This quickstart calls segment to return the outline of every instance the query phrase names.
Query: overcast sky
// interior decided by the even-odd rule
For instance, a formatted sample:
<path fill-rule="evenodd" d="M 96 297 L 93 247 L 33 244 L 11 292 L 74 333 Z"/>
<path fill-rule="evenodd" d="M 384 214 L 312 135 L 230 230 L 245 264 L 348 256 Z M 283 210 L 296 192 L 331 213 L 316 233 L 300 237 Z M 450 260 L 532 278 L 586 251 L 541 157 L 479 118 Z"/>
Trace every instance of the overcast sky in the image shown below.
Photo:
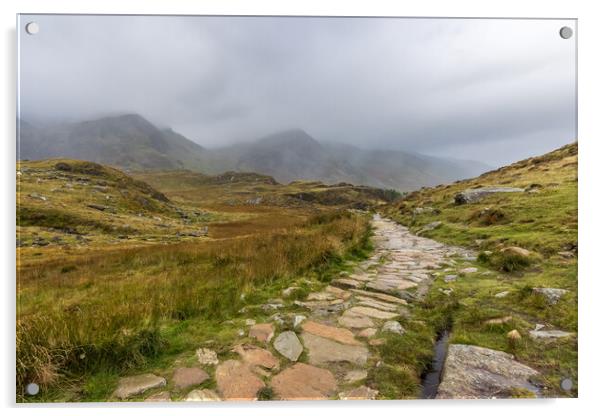
<path fill-rule="evenodd" d="M 284 129 L 300 127 L 320 141 L 337 141 L 368 148 L 392 148 L 448 157 L 480 160 L 496 166 L 553 149 L 576 139 L 575 100 L 575 37 L 564 41 L 558 33 L 561 26 L 576 27 L 573 20 L 510 20 L 318 18 L 23 16 L 20 22 L 20 106 L 22 118 L 34 121 L 87 119 L 114 113 L 139 113 L 157 125 L 168 126 L 204 146 L 215 147 L 239 141 L 246 141 Z M 36 36 L 24 34 L 23 26 L 34 19 L 41 28 Z"/>

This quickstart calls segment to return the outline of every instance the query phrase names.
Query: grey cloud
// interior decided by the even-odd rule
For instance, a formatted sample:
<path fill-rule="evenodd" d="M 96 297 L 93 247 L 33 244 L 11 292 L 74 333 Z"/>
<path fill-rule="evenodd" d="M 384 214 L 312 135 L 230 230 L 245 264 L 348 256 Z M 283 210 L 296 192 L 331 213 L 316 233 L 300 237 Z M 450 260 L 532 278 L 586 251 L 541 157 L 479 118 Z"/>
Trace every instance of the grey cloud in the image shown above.
<path fill-rule="evenodd" d="M 34 19 L 42 28 L 37 36 L 21 35 L 20 56 L 21 117 L 40 121 L 91 118 L 108 113 L 137 112 L 158 124 L 170 127 L 205 146 L 218 146 L 251 139 L 285 128 L 301 127 L 320 140 L 337 141 L 364 147 L 401 149 L 448 157 L 477 159 L 497 165 L 550 150 L 575 139 L 575 40 L 562 40 L 557 31 L 563 25 L 575 26 L 571 20 L 376 19 L 191 17 L 47 16 L 22 16 L 21 26 Z"/>

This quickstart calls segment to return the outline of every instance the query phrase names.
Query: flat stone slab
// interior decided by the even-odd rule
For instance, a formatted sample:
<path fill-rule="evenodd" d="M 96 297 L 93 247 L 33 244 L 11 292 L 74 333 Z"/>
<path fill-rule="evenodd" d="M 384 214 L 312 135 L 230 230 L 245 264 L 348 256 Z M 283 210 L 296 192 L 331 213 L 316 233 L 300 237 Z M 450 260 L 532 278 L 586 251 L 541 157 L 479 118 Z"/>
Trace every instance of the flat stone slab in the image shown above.
<path fill-rule="evenodd" d="M 407 305 L 407 300 L 403 299 L 390 295 L 382 293 L 362 290 L 357 289 L 353 289 L 352 292 L 360 295 L 377 299 L 381 301 L 400 304 L 401 305 Z"/>
<path fill-rule="evenodd" d="M 353 288 L 357 289 L 363 286 L 365 282 L 362 282 L 355 280 L 347 278 L 341 278 L 332 281 L 331 284 L 338 287 L 345 288 Z"/>
<path fill-rule="evenodd" d="M 527 389 L 536 393 L 536 387 L 530 382 L 530 378 L 539 374 L 536 370 L 516 361 L 512 355 L 504 352 L 470 345 L 452 344 L 449 348 L 443 371 L 443 377 L 436 398 L 441 399 L 467 399 L 506 398 L 511 397 L 512 389 L 516 388 Z"/>
<path fill-rule="evenodd" d="M 382 280 L 376 280 L 366 284 L 366 287 L 373 290 L 382 292 L 388 294 L 398 294 L 400 291 L 416 287 L 418 285 L 414 282 L 401 280 L 394 282 Z"/>
<path fill-rule="evenodd" d="M 310 333 L 305 332 L 301 335 L 304 344 L 308 351 L 309 363 L 315 365 L 322 365 L 330 363 L 343 362 L 347 362 L 362 366 L 367 362 L 368 355 L 368 351 L 367 347 L 358 345 L 349 345 L 341 344 L 332 340 L 314 335 Z"/>
<path fill-rule="evenodd" d="M 363 345 L 358 341 L 356 340 L 353 333 L 349 329 L 335 327 L 318 323 L 314 321 L 305 321 L 301 326 L 303 330 L 312 334 L 315 335 L 333 340 L 343 344 L 352 345 Z"/>
<path fill-rule="evenodd" d="M 384 320 L 389 320 L 399 316 L 400 315 L 396 313 L 388 312 L 364 306 L 356 306 L 349 309 L 348 312 L 352 314 L 367 316 L 367 317 Z"/>
<path fill-rule="evenodd" d="M 368 317 L 363 315 L 356 314 L 347 310 L 338 318 L 338 322 L 341 326 L 354 329 L 371 328 L 375 325 L 373 321 Z"/>
<path fill-rule="evenodd" d="M 356 297 L 359 301 L 358 305 L 370 307 L 390 312 L 394 312 L 398 310 L 399 305 L 395 305 L 384 302 L 378 301 L 368 297 L 358 296 Z"/>
<path fill-rule="evenodd" d="M 327 286 L 324 290 L 329 293 L 331 293 L 337 297 L 338 298 L 345 300 L 349 299 L 351 295 L 351 293 L 345 290 L 332 286 Z"/>
<path fill-rule="evenodd" d="M 262 324 L 257 324 L 252 326 L 249 331 L 249 337 L 254 338 L 261 342 L 266 342 L 266 343 L 270 341 L 274 335 L 274 326 L 270 323 L 264 323 Z"/>
<path fill-rule="evenodd" d="M 261 388 L 265 387 L 263 381 L 253 374 L 247 365 L 235 360 L 228 360 L 217 366 L 215 376 L 218 390 L 224 400 L 231 400 L 252 401 L 257 400 L 257 394 Z"/>
<path fill-rule="evenodd" d="M 154 375 L 155 374 L 144 374 L 121 378 L 118 383 L 118 386 L 113 395 L 118 398 L 123 400 L 142 393 L 150 389 L 166 386 L 166 382 L 165 378 Z"/>
<path fill-rule="evenodd" d="M 265 369 L 274 370 L 278 369 L 279 365 L 279 361 L 270 351 L 248 344 L 238 345 L 233 348 L 233 351 L 239 354 L 242 360 L 247 364 L 251 366 L 257 366 L 265 368 Z"/>
<path fill-rule="evenodd" d="M 302 363 L 296 363 L 296 364 L 278 374 L 272 379 L 271 386 L 279 399 L 284 400 L 322 400 L 329 399 L 335 392 L 337 387 L 335 378 L 330 371 Z"/>
<path fill-rule="evenodd" d="M 275 340 L 273 344 L 275 349 L 281 354 L 287 358 L 292 361 L 297 361 L 299 357 L 303 351 L 303 347 L 294 331 L 287 331 L 278 335 Z"/>
<path fill-rule="evenodd" d="M 197 367 L 191 367 L 189 368 L 183 367 L 176 369 L 172 377 L 172 382 L 177 389 L 185 389 L 191 386 L 200 384 L 209 379 L 209 375 L 204 371 Z"/>
<path fill-rule="evenodd" d="M 573 335 L 572 333 L 560 330 L 533 330 L 529 332 L 530 337 L 536 339 L 553 339 L 569 337 Z"/>
<path fill-rule="evenodd" d="M 365 386 L 361 386 L 350 390 L 339 393 L 339 398 L 342 400 L 372 400 L 376 399 L 379 390 L 375 390 Z"/>
<path fill-rule="evenodd" d="M 206 389 L 195 389 L 188 393 L 184 400 L 194 402 L 204 402 L 221 401 L 221 399 L 217 393 L 212 390 Z"/>

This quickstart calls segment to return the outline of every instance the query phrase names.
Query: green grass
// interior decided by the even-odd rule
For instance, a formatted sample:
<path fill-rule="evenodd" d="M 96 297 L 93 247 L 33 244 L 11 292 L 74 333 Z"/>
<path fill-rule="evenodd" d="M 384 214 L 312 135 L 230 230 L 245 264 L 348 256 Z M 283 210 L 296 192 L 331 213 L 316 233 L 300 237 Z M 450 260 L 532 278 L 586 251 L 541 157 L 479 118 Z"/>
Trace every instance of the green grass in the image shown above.
<path fill-rule="evenodd" d="M 470 180 L 433 188 L 426 188 L 408 195 L 400 202 L 385 209 L 384 214 L 416 231 L 435 221 L 442 221 L 440 226 L 421 235 L 450 244 L 472 248 L 479 254 L 476 262 L 460 262 L 448 273 L 442 273 L 435 281 L 424 301 L 414 309 L 414 318 L 425 322 L 424 338 L 410 337 L 406 346 L 391 345 L 383 348 L 395 348 L 401 353 L 406 349 L 427 351 L 429 333 L 432 339 L 445 323 L 452 329 L 450 343 L 472 344 L 513 353 L 518 360 L 540 371 L 544 396 L 577 396 L 577 337 L 546 342 L 532 340 L 527 334 L 538 323 L 571 332 L 577 333 L 577 147 L 575 143 L 538 158 L 528 159 Z M 453 200 L 456 193 L 471 188 L 499 185 L 521 187 L 537 192 L 531 192 L 491 195 L 476 203 L 456 205 Z M 533 287 L 553 287 L 570 291 L 556 304 L 549 304 L 544 297 L 533 293 Z M 411 358 L 409 362 L 399 359 L 395 361 L 420 371 L 424 360 L 416 353 L 405 354 Z M 574 389 L 568 393 L 559 388 L 560 380 L 567 377 L 574 381 Z M 502 249 L 517 246 L 531 251 L 532 255 L 523 257 Z M 523 337 L 517 342 L 509 341 L 506 334 L 515 328 Z M 479 273 L 463 275 L 457 271 L 468 266 L 478 266 Z M 502 324 L 487 324 L 486 320 L 511 316 L 512 320 Z M 441 277 L 446 274 L 461 274 L 455 283 L 445 283 Z M 493 295 L 508 290 L 508 297 L 498 298 Z M 454 289 L 448 297 L 439 289 Z M 421 339 L 420 346 L 413 346 L 417 339 Z M 427 209 L 417 212 L 418 207 Z"/>

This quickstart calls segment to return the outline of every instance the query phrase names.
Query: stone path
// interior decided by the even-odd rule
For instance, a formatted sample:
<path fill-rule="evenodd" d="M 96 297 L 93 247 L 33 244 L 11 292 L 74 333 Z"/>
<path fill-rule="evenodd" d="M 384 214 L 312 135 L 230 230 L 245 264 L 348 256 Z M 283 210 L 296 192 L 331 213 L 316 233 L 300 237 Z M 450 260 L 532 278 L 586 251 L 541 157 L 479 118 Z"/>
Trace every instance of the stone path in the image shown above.
<path fill-rule="evenodd" d="M 370 346 L 382 344 L 381 333 L 390 332 L 403 336 L 404 330 L 396 318 L 411 315 L 412 303 L 417 301 L 426 293 L 436 271 L 454 264 L 453 257 L 473 258 L 474 254 L 464 249 L 448 246 L 410 233 L 407 228 L 376 215 L 373 219 L 375 253 L 371 257 L 357 265 L 353 271 L 334 280 L 320 292 L 310 293 L 304 301 L 296 301 L 291 303 L 303 309 L 305 313 L 289 314 L 286 318 L 293 324 L 279 330 L 286 321 L 280 316 L 271 323 L 255 323 L 250 319 L 248 337 L 256 345 L 240 344 L 232 350 L 239 358 L 219 362 L 207 349 L 199 349 L 196 354 L 206 370 L 215 366 L 215 390 L 197 388 L 189 392 L 186 401 L 233 400 L 257 400 L 258 395 L 268 394 L 270 399 L 291 400 L 340 399 L 347 400 L 377 398 L 379 392 L 363 384 L 371 366 L 378 365 L 371 358 Z M 141 393 L 150 388 L 165 385 L 165 381 L 152 375 L 143 375 L 144 386 L 121 385 L 115 396 L 123 399 Z M 205 373 L 188 369 L 179 369 L 171 383 L 189 385 L 190 380 L 205 380 Z M 170 400 L 170 395 L 154 393 L 152 400 Z M 295 290 L 288 288 L 283 297 Z"/>

